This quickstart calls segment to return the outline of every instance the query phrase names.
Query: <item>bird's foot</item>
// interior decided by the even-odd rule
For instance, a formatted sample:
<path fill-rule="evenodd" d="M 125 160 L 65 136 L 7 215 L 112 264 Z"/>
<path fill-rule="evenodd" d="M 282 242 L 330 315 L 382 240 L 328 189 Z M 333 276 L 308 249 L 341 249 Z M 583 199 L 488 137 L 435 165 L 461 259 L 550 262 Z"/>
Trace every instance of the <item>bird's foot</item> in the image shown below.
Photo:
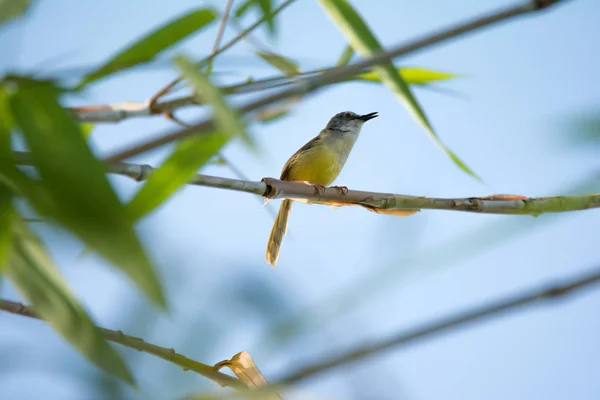
<path fill-rule="evenodd" d="M 348 193 L 348 189 L 347 186 L 331 186 L 331 188 L 334 188 L 338 190 L 342 195 L 346 195 Z"/>
<path fill-rule="evenodd" d="M 323 194 L 325 191 L 325 186 L 318 184 L 312 184 L 315 190 L 315 194 L 319 196 Z"/>
<path fill-rule="evenodd" d="M 312 186 L 315 190 L 315 194 L 320 196 L 321 195 L 323 194 L 326 188 L 325 187 L 325 186 L 308 181 L 297 181 L 295 182 L 300 183 Z"/>

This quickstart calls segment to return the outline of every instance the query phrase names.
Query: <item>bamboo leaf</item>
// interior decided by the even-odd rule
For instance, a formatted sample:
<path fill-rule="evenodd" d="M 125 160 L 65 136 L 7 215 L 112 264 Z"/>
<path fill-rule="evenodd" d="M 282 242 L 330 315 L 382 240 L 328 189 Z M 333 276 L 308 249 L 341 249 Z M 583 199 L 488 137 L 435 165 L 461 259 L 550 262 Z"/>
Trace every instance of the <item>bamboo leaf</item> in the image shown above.
<path fill-rule="evenodd" d="M 78 236 L 89 248 L 97 252 L 129 276 L 155 304 L 164 306 L 165 302 L 159 281 L 133 229 L 133 222 L 113 191 L 105 176 L 105 166 L 94 157 L 87 145 L 79 126 L 72 117 L 58 102 L 57 88 L 50 84 L 27 81 L 9 96 L 13 118 L 23 135 L 31 153 L 31 157 L 41 177 L 41 181 L 34 181 L 26 177 L 16 168 L 4 168 L 7 163 L 3 161 L 3 173 L 10 173 L 10 178 L 40 214 L 50 217 Z"/>
<path fill-rule="evenodd" d="M 11 130 L 14 123 L 12 119 L 8 94 L 2 85 L 0 85 L 0 157 L 4 158 L 11 157 Z"/>
<path fill-rule="evenodd" d="M 300 72 L 298 64 L 291 60 L 280 55 L 270 52 L 263 52 L 259 51 L 255 53 L 265 61 L 288 76 L 295 76 Z"/>
<path fill-rule="evenodd" d="M 0 274 L 4 270 L 7 262 L 10 258 L 12 248 L 13 224 L 16 220 L 16 214 L 12 202 L 13 195 L 8 187 L 4 183 L 0 181 Z"/>
<path fill-rule="evenodd" d="M 247 12 L 248 12 L 255 2 L 255 0 L 248 0 L 243 3 L 236 9 L 234 15 L 235 13 L 236 18 L 241 18 Z"/>
<path fill-rule="evenodd" d="M 30 6 L 30 0 L 0 0 L 0 24 L 1 24 L 10 20 L 18 17 L 25 13 Z"/>
<path fill-rule="evenodd" d="M 95 126 L 94 124 L 86 123 L 82 123 L 84 124 L 80 124 L 80 127 L 83 137 L 87 140 L 91 134 Z"/>
<path fill-rule="evenodd" d="M 361 17 L 346 0 L 320 0 L 321 4 L 331 18 L 338 26 L 352 47 L 364 57 L 368 57 L 382 50 L 381 45 Z M 462 170 L 477 179 L 482 180 L 444 144 L 435 132 L 428 119 L 407 85 L 392 63 L 373 67 L 373 72 L 378 76 L 382 83 L 389 87 L 396 96 L 422 126 L 433 140 L 455 163 Z"/>
<path fill-rule="evenodd" d="M 274 21 L 273 14 L 273 7 L 272 0 L 257 0 L 258 6 L 261 10 L 266 23 L 268 30 L 272 35 L 275 31 Z"/>
<path fill-rule="evenodd" d="M 229 106 L 219 88 L 213 85 L 207 77 L 196 69 L 193 63 L 183 57 L 177 57 L 175 62 L 181 71 L 183 76 L 194 86 L 196 96 L 201 104 L 210 104 L 213 109 L 214 117 L 217 130 L 226 135 L 240 135 L 248 144 L 253 144 L 240 117 L 236 111 Z"/>
<path fill-rule="evenodd" d="M 339 67 L 347 65 L 350 61 L 352 57 L 355 53 L 354 50 L 351 45 L 347 45 L 336 64 L 336 67 Z"/>
<path fill-rule="evenodd" d="M 103 335 L 93 323 L 91 319 L 67 288 L 38 239 L 23 226 L 19 226 L 14 239 L 14 249 L 8 268 L 8 276 L 14 285 L 33 306 L 37 314 L 44 319 L 83 355 L 92 362 L 105 371 L 129 383 L 134 384 L 133 378 L 127 367 L 118 354 L 105 340 Z"/>
<path fill-rule="evenodd" d="M 205 27 L 215 20 L 216 16 L 216 12 L 212 9 L 202 8 L 188 13 L 171 21 L 150 33 L 120 52 L 105 64 L 101 67 L 86 76 L 79 85 L 80 88 L 92 82 L 117 72 L 125 70 L 137 65 L 151 61 L 154 57 L 164 50 L 192 34 Z"/>
<path fill-rule="evenodd" d="M 11 131 L 14 126 L 14 122 L 11 109 L 9 96 L 4 86 L 0 86 L 0 179 L 7 189 L 35 200 L 38 205 L 38 209 L 44 209 L 48 213 L 53 206 L 52 202 L 40 186 L 38 182 L 30 178 L 16 167 L 15 161 L 11 147 Z M 11 91 L 16 90 L 15 85 L 9 85 Z"/>
<path fill-rule="evenodd" d="M 10 168 L 4 168 L 5 164 L 10 164 L 9 160 L 12 158 L 11 145 L 11 138 L 12 118 L 10 114 L 9 101 L 8 95 L 0 85 L 0 273 L 3 272 L 10 257 L 12 250 L 13 224 L 16 220 L 16 213 L 13 206 L 13 193 L 6 178 L 5 170 Z"/>
<path fill-rule="evenodd" d="M 164 202 L 190 180 L 197 170 L 209 161 L 227 142 L 231 136 L 226 135 L 216 132 L 210 132 L 187 138 L 179 142 L 175 149 L 162 166 L 153 172 L 146 183 L 138 192 L 128 207 L 130 216 L 135 220 L 142 218 Z"/>
<path fill-rule="evenodd" d="M 245 14 L 253 7 L 258 8 L 264 18 L 269 32 L 273 34 L 275 31 L 272 0 L 248 0 L 243 3 L 235 10 L 235 14 L 236 18 L 241 18 Z"/>
<path fill-rule="evenodd" d="M 398 68 L 397 70 L 407 84 L 422 85 L 434 82 L 457 78 L 460 75 L 420 68 L 408 68 Z M 379 77 L 374 71 L 370 71 L 358 75 L 355 79 L 373 82 L 382 83 Z"/>

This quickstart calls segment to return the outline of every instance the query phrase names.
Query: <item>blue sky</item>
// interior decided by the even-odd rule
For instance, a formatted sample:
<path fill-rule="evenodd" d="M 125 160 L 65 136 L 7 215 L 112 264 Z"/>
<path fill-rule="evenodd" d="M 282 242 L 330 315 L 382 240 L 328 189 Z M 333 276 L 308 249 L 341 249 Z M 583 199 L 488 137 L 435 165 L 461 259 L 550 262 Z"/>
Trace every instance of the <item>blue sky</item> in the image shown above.
<path fill-rule="evenodd" d="M 141 223 L 140 233 L 159 267 L 172 307 L 168 316 L 153 310 L 127 279 L 95 257 L 78 258 L 82 245 L 53 227 L 39 227 L 66 279 L 100 325 L 134 334 L 207 363 L 215 363 L 242 350 L 249 351 L 269 380 L 275 380 L 296 366 L 520 290 L 570 276 L 597 266 L 597 230 L 600 214 L 594 210 L 557 216 L 505 217 L 427 210 L 407 219 L 376 215 L 354 207 L 336 209 L 295 204 L 277 268 L 273 271 L 263 260 L 272 218 L 251 195 L 189 186 Z M 398 65 L 417 66 L 463 74 L 462 78 L 442 84 L 454 95 L 416 89 L 415 93 L 444 142 L 486 181 L 484 186 L 460 171 L 433 143 L 388 90 L 380 86 L 354 83 L 338 85 L 306 98 L 289 117 L 269 125 L 252 125 L 251 131 L 262 151 L 255 155 L 238 142 L 228 146 L 224 154 L 251 179 L 278 175 L 288 156 L 321 130 L 332 115 L 345 109 L 361 113 L 379 111 L 380 117 L 366 125 L 337 183 L 355 189 L 441 197 L 463 197 L 501 193 L 536 196 L 598 192 L 598 156 L 588 149 L 571 145 L 568 119 L 600 107 L 595 79 L 600 61 L 597 51 L 599 4 L 593 0 L 577 0 L 398 59 Z M 600 292 L 589 291 L 559 303 L 527 309 L 353 364 L 304 382 L 297 391 L 312 398 L 503 399 L 596 399 L 600 394 L 600 328 L 596 317 Z M 204 3 L 222 7 L 222 2 L 140 0 L 92 2 L 55 1 L 38 3 L 25 19 L 0 29 L 1 71 L 37 71 L 69 77 L 106 60 L 119 49 L 165 21 Z M 0 353 L 12 364 L 1 367 L 0 390 L 12 399 L 46 398 L 51 399 L 108 398 L 111 379 L 102 376 L 43 323 L 0 313 Z M 355 5 L 386 47 L 515 2 L 426 0 L 415 2 L 353 0 Z M 255 37 L 266 47 L 297 60 L 305 71 L 334 63 L 346 42 L 315 0 L 298 0 L 277 19 L 278 37 L 271 39 L 261 31 Z M 209 52 L 217 30 L 215 26 L 162 57 L 156 65 L 128 72 L 94 86 L 82 96 L 68 99 L 71 105 L 143 101 L 176 75 L 168 60 L 177 53 L 200 59 Z M 201 389 L 220 390 L 205 380 L 152 357 L 122 349 L 139 381 L 139 393 L 117 386 L 112 398 L 174 399 Z M 101 155 L 177 127 L 158 117 L 97 126 L 91 140 Z M 252 47 L 242 42 L 214 65 L 223 83 L 276 73 L 251 54 Z M 305 317 L 292 339 L 285 341 L 273 329 L 301 316 Z M 118 177 L 110 179 L 125 200 L 135 193 L 140 184 Z M 135 159 L 156 165 L 167 153 L 162 150 Z M 225 167 L 211 166 L 202 170 L 209 175 L 232 176 Z M 205 114 L 190 109 L 181 115 L 191 122 Z M 17 294 L 7 285 L 1 295 L 15 300 Z M 228 28 L 225 40 L 237 33 Z"/>

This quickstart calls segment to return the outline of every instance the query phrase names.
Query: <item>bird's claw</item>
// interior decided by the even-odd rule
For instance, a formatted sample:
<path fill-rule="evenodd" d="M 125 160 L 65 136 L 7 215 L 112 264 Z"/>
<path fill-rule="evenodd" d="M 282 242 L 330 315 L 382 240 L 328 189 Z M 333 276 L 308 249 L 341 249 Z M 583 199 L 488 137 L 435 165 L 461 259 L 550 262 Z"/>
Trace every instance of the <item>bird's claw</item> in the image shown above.
<path fill-rule="evenodd" d="M 297 181 L 295 182 L 301 183 L 312 186 L 315 190 L 315 194 L 319 196 L 324 193 L 325 189 L 325 186 L 308 181 Z"/>
<path fill-rule="evenodd" d="M 325 191 L 325 186 L 318 184 L 312 184 L 315 190 L 315 194 L 319 196 L 323 194 Z"/>
<path fill-rule="evenodd" d="M 342 195 L 346 195 L 348 192 L 349 191 L 347 187 L 345 186 L 333 186 L 330 188 L 334 188 L 338 190 Z"/>

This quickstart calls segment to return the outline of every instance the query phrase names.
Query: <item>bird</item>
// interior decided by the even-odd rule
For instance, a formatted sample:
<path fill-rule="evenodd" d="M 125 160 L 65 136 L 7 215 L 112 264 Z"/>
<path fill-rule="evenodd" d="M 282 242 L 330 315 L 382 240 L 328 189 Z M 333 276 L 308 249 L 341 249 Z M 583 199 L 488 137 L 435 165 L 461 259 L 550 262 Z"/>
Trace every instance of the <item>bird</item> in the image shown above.
<path fill-rule="evenodd" d="M 344 166 L 365 122 L 378 117 L 377 111 L 362 115 L 348 111 L 338 113 L 331 118 L 324 129 L 315 137 L 308 142 L 289 158 L 282 170 L 280 180 L 287 181 L 298 181 L 319 187 L 328 186 L 335 181 Z M 282 241 L 287 229 L 288 219 L 292 204 L 292 200 L 284 199 L 281 204 L 267 243 L 266 260 L 272 267 L 276 267 Z M 344 186 L 339 188 L 348 191 Z"/>

